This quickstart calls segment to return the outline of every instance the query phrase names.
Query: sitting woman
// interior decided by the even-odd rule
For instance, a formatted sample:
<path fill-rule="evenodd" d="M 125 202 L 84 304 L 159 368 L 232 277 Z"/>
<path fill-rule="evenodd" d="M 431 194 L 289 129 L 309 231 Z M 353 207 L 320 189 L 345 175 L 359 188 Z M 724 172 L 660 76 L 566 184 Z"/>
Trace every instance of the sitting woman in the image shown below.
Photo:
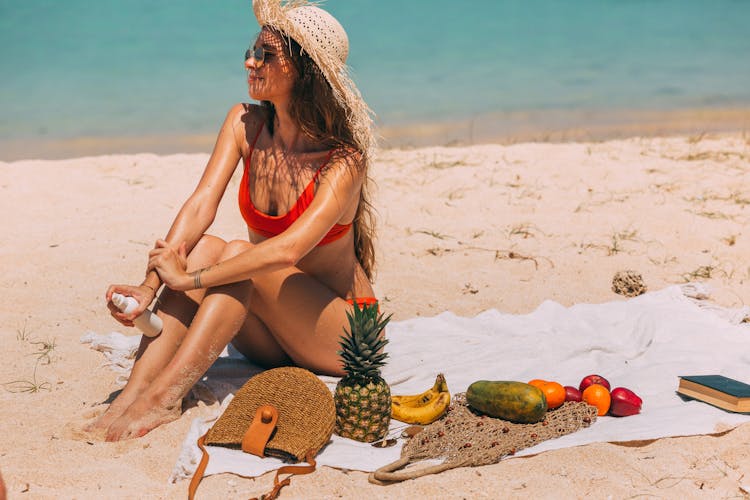
<path fill-rule="evenodd" d="M 230 342 L 250 360 L 267 368 L 293 364 L 326 375 L 344 374 L 336 350 L 352 303 L 372 302 L 373 228 L 366 186 L 372 140 L 370 111 L 346 73 L 348 40 L 344 29 L 330 14 L 310 4 L 293 8 L 275 1 L 254 1 L 253 8 L 262 30 L 245 55 L 249 95 L 261 105 L 238 104 L 229 111 L 199 184 L 180 210 L 167 235 L 150 251 L 146 279 L 140 286 L 111 285 L 105 294 L 113 315 L 122 325 L 132 326 L 132 320 L 152 303 L 162 283 L 166 285 L 156 305 L 164 326 L 161 334 L 151 339 L 143 336 L 128 384 L 109 407 L 89 428 L 112 441 L 137 437 L 179 416 L 182 399 Z M 206 234 L 239 160 L 245 167 L 239 191 L 239 208 L 248 226 L 249 241 L 229 241 Z M 135 297 L 140 304 L 135 312 L 125 316 L 110 303 L 114 292 Z"/>

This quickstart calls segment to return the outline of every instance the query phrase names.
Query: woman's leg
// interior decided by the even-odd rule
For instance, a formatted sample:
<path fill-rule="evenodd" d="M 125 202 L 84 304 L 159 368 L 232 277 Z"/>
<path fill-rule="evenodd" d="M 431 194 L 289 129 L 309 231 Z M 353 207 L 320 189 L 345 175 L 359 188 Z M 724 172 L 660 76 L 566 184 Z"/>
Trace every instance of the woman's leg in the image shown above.
<path fill-rule="evenodd" d="M 142 436 L 159 425 L 176 419 L 175 411 L 181 399 L 209 368 L 230 341 L 251 360 L 268 367 L 293 363 L 319 373 L 342 376 L 343 372 L 337 352 L 339 346 L 338 341 L 348 323 L 346 313 L 351 306 L 318 280 L 295 267 L 257 276 L 252 282 L 243 282 L 209 288 L 182 342 L 174 356 L 148 387 L 108 429 L 107 440 L 117 440 Z M 219 260 L 225 260 L 251 247 L 251 242 L 234 241 L 227 244 Z"/>
<path fill-rule="evenodd" d="M 107 440 L 118 440 L 141 436 L 159 425 L 174 420 L 178 415 L 181 400 L 206 371 L 242 327 L 253 328 L 252 318 L 248 318 L 247 307 L 253 288 L 252 282 L 246 281 L 211 288 L 207 290 L 189 327 L 168 362 L 142 391 L 122 415 L 109 426 L 106 435 Z M 226 244 L 218 260 L 225 260 L 243 251 L 250 243 L 237 241 Z M 283 361 L 283 351 L 277 348 L 274 354 L 274 345 L 266 343 L 265 348 L 279 360 Z M 256 331 L 254 335 L 262 339 L 264 333 Z"/>
<path fill-rule="evenodd" d="M 135 361 L 127 384 L 101 417 L 84 429 L 91 432 L 103 432 L 125 411 L 148 386 L 173 357 L 183 339 L 205 293 L 206 289 L 194 290 L 187 292 L 176 292 L 166 288 L 157 301 L 159 315 L 163 322 L 163 330 L 159 336 L 151 338 L 143 335 Z M 192 250 L 187 259 L 188 269 L 199 269 L 217 262 L 226 245 L 224 240 L 206 234 Z"/>
<path fill-rule="evenodd" d="M 320 374 L 339 376 L 344 375 L 343 368 L 338 354 L 340 337 L 349 326 L 346 313 L 351 311 L 351 305 L 332 290 L 312 276 L 294 267 L 262 275 L 253 280 L 254 286 L 249 312 L 256 315 L 268 329 L 274 339 L 297 366 L 303 367 Z M 242 340 L 243 330 L 235 341 L 235 346 Z M 372 291 L 368 284 L 367 295 L 372 295 Z M 252 354 L 240 349 L 247 356 Z"/>
<path fill-rule="evenodd" d="M 254 313 L 248 312 L 245 322 L 240 330 L 232 341 L 233 346 L 254 364 L 267 368 L 272 368 L 284 366 L 290 366 L 294 364 L 290 357 L 286 354 L 267 327 Z M 254 293 L 250 300 L 252 304 Z"/>

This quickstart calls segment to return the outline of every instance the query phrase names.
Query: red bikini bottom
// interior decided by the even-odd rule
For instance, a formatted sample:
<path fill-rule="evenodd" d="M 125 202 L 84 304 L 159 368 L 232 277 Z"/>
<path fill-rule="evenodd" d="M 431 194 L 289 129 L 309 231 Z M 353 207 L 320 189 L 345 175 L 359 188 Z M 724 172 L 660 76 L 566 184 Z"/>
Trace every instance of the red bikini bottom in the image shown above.
<path fill-rule="evenodd" d="M 378 299 L 374 297 L 361 297 L 359 298 L 355 298 L 347 299 L 347 302 L 352 305 L 356 302 L 360 309 L 365 305 L 378 305 Z"/>

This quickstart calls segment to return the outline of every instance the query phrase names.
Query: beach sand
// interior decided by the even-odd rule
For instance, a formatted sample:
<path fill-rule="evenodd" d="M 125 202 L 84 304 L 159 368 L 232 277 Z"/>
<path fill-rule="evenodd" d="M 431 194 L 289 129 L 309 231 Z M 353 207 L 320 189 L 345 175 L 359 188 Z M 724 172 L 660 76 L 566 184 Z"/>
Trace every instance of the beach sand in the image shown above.
<path fill-rule="evenodd" d="M 651 291 L 693 279 L 710 284 L 715 303 L 730 307 L 750 303 L 750 231 L 750 139 L 742 134 L 704 135 L 642 138 L 585 143 L 533 143 L 379 151 L 371 173 L 377 185 L 374 201 L 379 214 L 378 271 L 375 287 L 384 308 L 398 320 L 450 311 L 469 317 L 489 308 L 514 313 L 529 312 L 547 298 L 567 305 L 624 300 L 610 289 L 616 270 L 638 270 Z M 190 409 L 181 418 L 133 441 L 106 443 L 71 439 L 70 427 L 116 392 L 115 373 L 103 365 L 103 356 L 78 341 L 85 332 L 125 331 L 109 317 L 102 295 L 109 283 L 140 281 L 148 248 L 167 230 L 181 203 L 195 186 L 208 157 L 204 154 L 158 156 L 140 154 L 0 163 L 0 211 L 2 215 L 0 337 L 3 346 L 0 367 L 0 468 L 11 498 L 184 498 L 188 482 L 169 484 L 167 480 L 192 419 L 212 410 L 202 405 Z M 365 473 L 322 467 L 311 475 L 294 478 L 281 498 L 624 498 L 642 496 L 665 498 L 750 497 L 750 423 L 717 435 L 670 438 L 629 444 L 601 443 L 506 460 L 491 466 L 459 469 L 386 487 L 369 484 Z M 269 491 L 272 474 L 253 479 L 224 474 L 206 478 L 200 486 L 199 498 L 241 498 Z M 237 174 L 210 232 L 228 239 L 245 238 L 245 228 L 236 206 Z"/>

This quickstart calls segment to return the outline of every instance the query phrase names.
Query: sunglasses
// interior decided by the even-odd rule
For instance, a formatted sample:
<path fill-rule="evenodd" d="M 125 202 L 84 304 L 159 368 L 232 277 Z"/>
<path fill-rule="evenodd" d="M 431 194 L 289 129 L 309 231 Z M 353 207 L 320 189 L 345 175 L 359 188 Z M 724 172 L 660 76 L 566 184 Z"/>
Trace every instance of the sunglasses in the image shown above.
<path fill-rule="evenodd" d="M 252 57 L 256 61 L 255 67 L 259 68 L 265 63 L 266 57 L 274 55 L 274 52 L 268 51 L 262 46 L 255 48 L 249 48 L 246 50 L 244 60 L 246 61 Z"/>

